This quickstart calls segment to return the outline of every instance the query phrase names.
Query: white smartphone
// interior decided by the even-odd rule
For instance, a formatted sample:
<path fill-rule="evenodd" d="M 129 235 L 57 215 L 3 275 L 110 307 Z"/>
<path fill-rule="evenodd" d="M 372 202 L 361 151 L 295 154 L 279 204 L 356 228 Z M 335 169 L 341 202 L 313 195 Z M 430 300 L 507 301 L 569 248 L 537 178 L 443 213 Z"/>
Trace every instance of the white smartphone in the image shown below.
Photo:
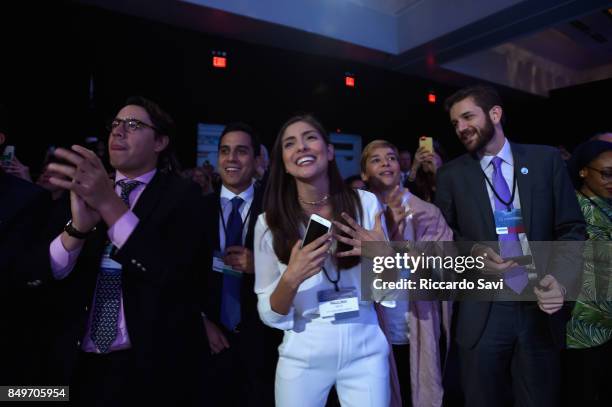
<path fill-rule="evenodd" d="M 301 246 L 302 248 L 326 233 L 328 233 L 332 226 L 332 222 L 316 214 L 312 214 L 309 220 L 307 227 L 306 233 Z"/>
<path fill-rule="evenodd" d="M 5 148 L 0 160 L 7 163 L 11 161 L 15 155 L 15 147 L 11 145 L 7 145 Z"/>

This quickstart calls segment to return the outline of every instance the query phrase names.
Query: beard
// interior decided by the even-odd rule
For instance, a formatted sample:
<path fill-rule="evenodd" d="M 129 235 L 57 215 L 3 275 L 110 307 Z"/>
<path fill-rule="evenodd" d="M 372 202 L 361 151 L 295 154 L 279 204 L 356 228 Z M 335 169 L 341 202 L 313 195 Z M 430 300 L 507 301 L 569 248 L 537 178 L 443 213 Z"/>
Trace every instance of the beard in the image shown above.
<path fill-rule="evenodd" d="M 482 150 L 486 145 L 493 137 L 495 133 L 494 125 L 489 117 L 485 115 L 485 123 L 484 127 L 480 128 L 476 128 L 472 127 L 466 129 L 460 133 L 460 139 L 462 143 L 469 153 L 473 153 Z M 472 136 L 472 134 L 475 134 L 476 139 L 474 143 L 470 144 L 464 139 Z"/>

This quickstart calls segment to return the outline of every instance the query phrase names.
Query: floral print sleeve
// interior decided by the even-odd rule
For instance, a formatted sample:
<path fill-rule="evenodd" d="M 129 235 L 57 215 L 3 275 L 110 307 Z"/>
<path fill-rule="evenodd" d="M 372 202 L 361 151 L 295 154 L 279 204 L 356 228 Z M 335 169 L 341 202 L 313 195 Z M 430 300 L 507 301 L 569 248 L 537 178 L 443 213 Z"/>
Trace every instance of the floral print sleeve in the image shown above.
<path fill-rule="evenodd" d="M 587 224 L 588 241 L 597 241 L 597 244 L 586 245 L 582 292 L 575 305 L 572 315 L 567 327 L 567 347 L 580 349 L 594 347 L 604 344 L 612 338 L 612 285 L 610 277 L 612 273 L 612 206 L 609 201 L 596 197 L 588 198 L 577 192 L 578 200 Z"/>

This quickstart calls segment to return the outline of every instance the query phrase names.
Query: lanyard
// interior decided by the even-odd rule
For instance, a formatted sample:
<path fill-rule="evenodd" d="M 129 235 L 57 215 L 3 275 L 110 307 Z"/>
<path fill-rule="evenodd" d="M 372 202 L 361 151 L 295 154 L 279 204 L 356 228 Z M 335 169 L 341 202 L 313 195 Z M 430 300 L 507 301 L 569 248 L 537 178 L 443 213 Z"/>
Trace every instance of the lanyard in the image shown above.
<path fill-rule="evenodd" d="M 598 204 L 589 197 L 584 194 L 580 191 L 578 191 L 580 194 L 588 200 L 594 206 L 602 213 L 612 222 L 612 217 Z"/>
<path fill-rule="evenodd" d="M 336 280 L 332 280 L 329 276 L 329 275 L 325 267 L 322 267 L 324 274 L 328 281 L 333 284 L 336 292 L 339 292 L 339 288 L 338 284 L 340 280 L 341 276 L 341 273 L 339 269 L 337 272 L 337 278 Z"/>
<path fill-rule="evenodd" d="M 221 205 L 221 201 L 219 199 L 219 213 L 222 224 L 223 229 L 225 238 L 227 241 L 227 230 L 223 212 Z M 241 225 L 241 230 L 243 231 L 245 225 L 248 221 L 250 217 L 252 206 L 252 202 L 247 213 Z M 246 203 L 246 199 L 244 202 Z"/>
<path fill-rule="evenodd" d="M 487 183 L 491 189 L 496 198 L 501 202 L 507 207 L 508 211 L 510 211 L 510 207 L 512 204 L 514 200 L 517 183 L 517 178 L 515 173 L 513 171 L 513 182 L 512 193 L 509 201 L 507 202 L 502 199 L 501 198 L 495 189 L 493 185 L 486 175 L 486 174 L 483 169 L 482 171 L 483 175 Z M 503 179 L 503 172 L 501 175 Z M 501 168 L 500 166 L 500 170 L 501 172 Z"/>

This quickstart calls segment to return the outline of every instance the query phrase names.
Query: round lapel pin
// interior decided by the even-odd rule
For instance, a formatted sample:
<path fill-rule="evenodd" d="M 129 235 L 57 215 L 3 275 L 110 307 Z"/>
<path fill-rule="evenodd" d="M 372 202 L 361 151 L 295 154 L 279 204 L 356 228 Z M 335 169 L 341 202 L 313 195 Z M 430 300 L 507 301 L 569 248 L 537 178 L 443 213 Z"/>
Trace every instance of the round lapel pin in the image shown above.
<path fill-rule="evenodd" d="M 529 171 L 528 168 L 524 167 L 521 168 L 521 173 L 524 175 L 528 174 Z"/>

